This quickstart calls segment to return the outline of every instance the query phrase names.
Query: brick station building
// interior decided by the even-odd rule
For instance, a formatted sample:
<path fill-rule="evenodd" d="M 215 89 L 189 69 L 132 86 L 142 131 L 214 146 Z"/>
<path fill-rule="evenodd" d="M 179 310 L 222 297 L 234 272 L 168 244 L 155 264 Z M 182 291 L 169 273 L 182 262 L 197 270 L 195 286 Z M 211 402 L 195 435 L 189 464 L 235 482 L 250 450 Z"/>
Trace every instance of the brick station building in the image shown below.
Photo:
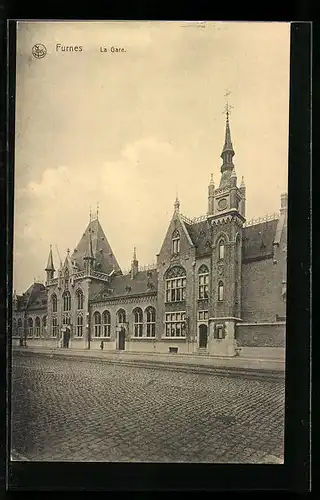
<path fill-rule="evenodd" d="M 239 353 L 257 353 L 261 356 L 274 356 L 276 352 L 284 353 L 285 338 L 286 281 L 287 209 L 287 193 L 281 196 L 280 213 L 246 223 L 246 189 L 243 179 L 239 186 L 233 161 L 234 151 L 231 138 L 228 112 L 222 157 L 220 184 L 215 186 L 212 176 L 208 188 L 208 210 L 205 216 L 190 220 L 180 213 L 180 203 L 176 198 L 172 217 L 155 265 L 140 269 L 135 250 L 129 274 L 122 273 L 97 216 L 90 216 L 90 221 L 73 253 L 68 251 L 63 264 L 55 271 L 51 247 L 47 263 L 45 284 L 34 282 L 22 296 L 13 295 L 13 344 L 26 342 L 31 345 L 86 349 L 124 350 L 142 352 L 208 354 L 219 356 L 233 356 Z"/>

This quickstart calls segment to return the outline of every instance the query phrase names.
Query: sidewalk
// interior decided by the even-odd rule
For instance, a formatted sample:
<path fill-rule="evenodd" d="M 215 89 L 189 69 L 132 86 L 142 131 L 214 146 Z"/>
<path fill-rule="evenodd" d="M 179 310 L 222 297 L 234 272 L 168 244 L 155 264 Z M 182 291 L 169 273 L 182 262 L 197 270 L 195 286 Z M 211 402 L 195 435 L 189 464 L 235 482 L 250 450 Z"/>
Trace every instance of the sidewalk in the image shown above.
<path fill-rule="evenodd" d="M 193 356 L 184 354 L 171 354 L 137 353 L 127 352 L 92 350 L 86 350 L 55 348 L 27 347 L 14 347 L 12 352 L 17 352 L 25 354 L 40 354 L 48 356 L 58 356 L 71 359 L 76 357 L 110 363 L 120 363 L 127 366 L 138 366 L 152 368 L 161 368 L 197 371 L 197 373 L 210 373 L 214 374 L 223 373 L 235 373 L 239 374 L 272 376 L 278 378 L 284 378 L 285 372 L 285 365 L 284 361 L 276 359 L 260 359 L 238 356 L 230 358 L 226 357 L 213 357 L 201 355 L 197 355 Z"/>

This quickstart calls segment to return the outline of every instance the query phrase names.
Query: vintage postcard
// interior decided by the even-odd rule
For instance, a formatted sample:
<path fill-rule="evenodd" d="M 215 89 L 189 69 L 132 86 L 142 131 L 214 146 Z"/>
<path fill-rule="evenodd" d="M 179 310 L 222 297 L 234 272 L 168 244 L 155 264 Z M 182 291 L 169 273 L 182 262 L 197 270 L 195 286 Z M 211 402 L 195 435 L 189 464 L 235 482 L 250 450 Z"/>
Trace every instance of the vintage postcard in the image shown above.
<path fill-rule="evenodd" d="M 12 345 L 11 460 L 37 461 L 280 464 L 284 462 L 285 362 L 287 259 L 288 158 L 290 23 L 220 22 L 100 22 L 18 21 L 16 37 L 16 93 Z"/>

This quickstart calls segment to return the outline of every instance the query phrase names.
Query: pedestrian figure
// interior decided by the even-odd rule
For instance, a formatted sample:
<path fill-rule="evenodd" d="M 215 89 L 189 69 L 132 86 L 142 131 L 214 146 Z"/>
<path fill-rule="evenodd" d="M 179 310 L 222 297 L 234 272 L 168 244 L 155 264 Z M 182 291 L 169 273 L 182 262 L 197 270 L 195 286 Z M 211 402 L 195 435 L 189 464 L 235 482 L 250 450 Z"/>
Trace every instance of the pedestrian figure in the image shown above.
<path fill-rule="evenodd" d="M 100 349 L 103 350 L 104 346 L 104 344 L 102 340 L 100 344 Z"/>

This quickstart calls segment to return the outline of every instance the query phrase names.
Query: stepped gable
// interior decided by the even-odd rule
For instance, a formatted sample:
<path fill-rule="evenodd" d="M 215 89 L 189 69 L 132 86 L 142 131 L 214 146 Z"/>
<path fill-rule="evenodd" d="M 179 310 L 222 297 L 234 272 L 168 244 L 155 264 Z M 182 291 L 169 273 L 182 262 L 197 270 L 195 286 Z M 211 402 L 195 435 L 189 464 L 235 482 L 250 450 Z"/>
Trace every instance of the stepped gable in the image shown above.
<path fill-rule="evenodd" d="M 276 219 L 249 226 L 244 228 L 243 233 L 242 261 L 258 260 L 268 258 L 272 258 L 273 252 L 273 245 L 278 223 L 278 219 Z"/>
<path fill-rule="evenodd" d="M 71 260 L 76 263 L 78 270 L 84 270 L 84 262 L 83 258 L 85 257 L 89 244 L 89 230 L 91 233 L 92 249 L 93 255 L 95 259 L 94 264 L 94 269 L 103 273 L 109 274 L 113 270 L 118 273 L 122 271 L 121 270 L 98 219 L 97 219 L 90 222 L 87 227 L 79 243 L 71 256 Z"/>
<path fill-rule="evenodd" d="M 211 230 L 209 222 L 207 220 L 203 220 L 193 224 L 189 224 L 184 222 L 185 226 L 196 249 L 196 256 L 199 257 L 209 255 L 211 254 Z"/>
<path fill-rule="evenodd" d="M 157 292 L 158 277 L 156 269 L 148 270 L 138 271 L 134 278 L 132 279 L 130 274 L 118 276 L 114 276 L 109 285 L 104 285 L 102 290 L 96 295 L 93 298 L 90 302 L 101 302 L 121 297 L 140 296 L 153 294 L 154 296 Z"/>

